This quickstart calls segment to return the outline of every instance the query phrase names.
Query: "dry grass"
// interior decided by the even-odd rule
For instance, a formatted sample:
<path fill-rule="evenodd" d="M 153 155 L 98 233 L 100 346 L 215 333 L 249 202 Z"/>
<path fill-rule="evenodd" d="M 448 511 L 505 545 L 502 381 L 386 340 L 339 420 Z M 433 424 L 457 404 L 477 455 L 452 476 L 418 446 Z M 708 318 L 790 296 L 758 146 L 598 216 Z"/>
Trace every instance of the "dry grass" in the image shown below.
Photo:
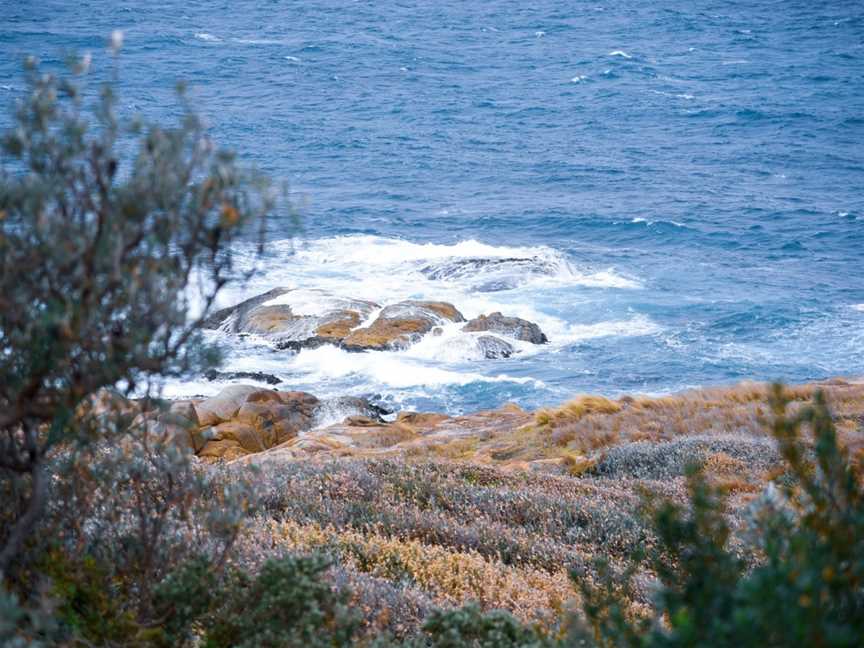
<path fill-rule="evenodd" d="M 335 459 L 323 453 L 304 461 L 289 460 L 263 465 L 254 478 L 260 499 L 259 515 L 244 534 L 243 559 L 253 564 L 276 552 L 321 549 L 334 556 L 333 582 L 351 584 L 371 635 L 386 629 L 401 637 L 414 631 L 431 608 L 477 601 L 486 609 L 504 608 L 553 632 L 574 591 L 566 576 L 570 567 L 587 567 L 599 555 L 617 562 L 638 547 L 648 547 L 654 540 L 637 513 L 644 491 L 683 502 L 685 466 L 696 461 L 732 495 L 730 515 L 733 528 L 746 527 L 746 504 L 770 479 L 783 475 L 774 443 L 764 432 L 767 387 L 749 383 L 729 388 L 693 391 L 661 398 L 625 397 L 615 400 L 583 396 L 559 408 L 538 412 L 527 426 L 528 414 L 519 414 L 512 425 L 499 427 L 457 428 L 451 419 L 444 434 L 427 433 L 437 423 L 405 418 L 394 432 L 372 427 L 369 442 L 351 450 L 354 456 Z M 837 382 L 824 386 L 841 437 L 852 450 L 864 448 L 864 385 Z M 789 390 L 798 405 L 812 396 L 815 386 L 799 386 Z"/>
<path fill-rule="evenodd" d="M 499 608 L 508 609 L 525 621 L 548 622 L 559 616 L 574 594 L 568 575 L 562 570 L 552 573 L 526 566 L 507 565 L 473 551 L 458 551 L 439 545 L 369 533 L 320 526 L 314 523 L 302 525 L 292 521 L 270 523 L 270 535 L 278 545 L 293 551 L 325 550 L 335 555 L 343 565 L 385 580 L 412 584 L 430 594 L 438 605 L 457 605 L 469 600 L 476 600 L 486 609 Z"/>
<path fill-rule="evenodd" d="M 657 442 L 685 435 L 719 435 L 738 434 L 750 436 L 764 436 L 769 385 L 749 382 L 730 387 L 695 390 L 658 398 L 625 396 L 615 401 L 599 397 L 582 396 L 556 409 L 539 410 L 532 421 L 523 431 L 524 440 L 539 444 L 547 443 L 578 454 L 585 454 L 624 442 L 646 440 Z M 857 450 L 861 415 L 864 411 L 864 385 L 835 380 L 823 384 L 786 387 L 786 394 L 797 403 L 810 400 L 817 389 L 823 390 L 836 417 L 841 436 L 853 450 Z"/>

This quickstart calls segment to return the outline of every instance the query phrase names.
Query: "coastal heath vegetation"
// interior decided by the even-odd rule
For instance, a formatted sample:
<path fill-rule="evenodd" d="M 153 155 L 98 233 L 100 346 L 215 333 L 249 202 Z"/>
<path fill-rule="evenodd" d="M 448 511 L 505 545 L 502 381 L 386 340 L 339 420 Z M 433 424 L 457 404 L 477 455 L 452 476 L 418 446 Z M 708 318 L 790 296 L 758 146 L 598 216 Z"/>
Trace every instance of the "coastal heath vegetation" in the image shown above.
<path fill-rule="evenodd" d="M 354 646 L 457 647 L 858 646 L 864 636 L 864 508 L 860 456 L 851 456 L 862 418 L 854 387 L 766 389 L 755 386 L 689 393 L 662 399 L 582 397 L 557 409 L 538 412 L 528 425 L 512 432 L 515 441 L 573 455 L 564 473 L 516 471 L 477 462 L 466 447 L 441 456 L 347 457 L 268 464 L 203 465 L 188 448 L 190 413 L 149 393 L 159 378 L 201 369 L 218 359 L 198 331 L 219 289 L 237 275 L 229 244 L 239 236 L 262 235 L 264 219 L 276 206 L 268 182 L 210 143 L 203 125 L 181 92 L 179 122 L 168 128 L 121 116 L 113 83 L 102 88 L 91 111 L 83 87 L 88 60 L 77 60 L 68 76 L 45 74 L 34 60 L 27 63 L 28 92 L 16 109 L 14 126 L 3 139 L 4 161 L 0 189 L 0 644 L 14 646 Z M 727 479 L 749 467 L 746 490 Z M 576 462 L 587 452 L 600 453 L 590 461 Z"/>
<path fill-rule="evenodd" d="M 20 605 L 19 621 L 37 628 L 57 625 L 35 619 L 57 600 L 61 633 L 87 627 L 90 641 L 112 640 L 153 620 L 155 587 L 191 546 L 214 559 L 225 555 L 235 536 L 244 498 L 239 483 L 219 483 L 215 473 L 201 473 L 171 436 L 172 426 L 150 424 L 145 412 L 165 407 L 153 395 L 161 378 L 203 370 L 218 359 L 199 333 L 201 321 L 210 313 L 217 293 L 238 275 L 230 244 L 240 236 L 257 238 L 263 244 L 265 219 L 280 199 L 266 179 L 211 142 L 202 121 L 179 86 L 177 123 L 165 127 L 125 113 L 116 94 L 118 63 L 112 81 L 89 88 L 90 56 L 72 59 L 67 72 L 52 74 L 31 57 L 25 64 L 26 89 L 13 109 L 12 125 L 3 136 L 0 178 L 0 502 L 0 571 L 4 584 L 4 630 L 8 632 L 10 610 Z M 141 397 L 134 412 L 122 404 L 132 392 Z M 118 32 L 111 40 L 115 58 L 123 38 Z"/>

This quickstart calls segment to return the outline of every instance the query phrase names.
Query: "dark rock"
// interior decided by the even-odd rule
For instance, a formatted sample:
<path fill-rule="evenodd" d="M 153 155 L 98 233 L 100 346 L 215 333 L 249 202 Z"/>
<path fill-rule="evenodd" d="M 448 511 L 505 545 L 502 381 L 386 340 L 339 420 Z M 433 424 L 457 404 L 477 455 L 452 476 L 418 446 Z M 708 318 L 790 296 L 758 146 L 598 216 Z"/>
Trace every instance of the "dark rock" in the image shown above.
<path fill-rule="evenodd" d="M 371 420 L 379 423 L 383 421 L 383 416 L 390 413 L 372 403 L 368 399 L 360 397 L 342 396 L 327 399 L 319 402 L 316 407 L 314 413 L 315 428 L 335 423 L 340 423 L 348 417 L 359 417 Z"/>
<path fill-rule="evenodd" d="M 482 315 L 468 322 L 462 330 L 468 332 L 476 332 L 489 331 L 536 344 L 548 343 L 548 339 L 537 324 L 528 321 L 520 318 L 503 316 L 499 311 L 486 316 Z"/>
<path fill-rule="evenodd" d="M 477 338 L 478 345 L 483 353 L 485 358 L 492 359 L 509 358 L 515 351 L 514 347 L 509 343 L 499 338 L 488 335 L 484 335 Z"/>
<path fill-rule="evenodd" d="M 475 279 L 481 280 L 479 284 L 473 285 L 474 289 L 483 292 L 492 292 L 511 289 L 524 283 L 530 276 L 555 275 L 559 270 L 558 263 L 538 257 L 525 258 L 511 257 L 509 258 L 474 258 L 452 259 L 427 265 L 420 269 L 425 276 L 434 280 L 450 280 Z"/>
<path fill-rule="evenodd" d="M 207 380 L 212 381 L 221 380 L 219 381 L 250 380 L 258 382 L 263 382 L 272 385 L 280 384 L 283 380 L 274 375 L 262 372 L 249 372 L 243 371 L 227 372 L 223 372 L 216 370 L 209 370 L 204 375 Z"/>

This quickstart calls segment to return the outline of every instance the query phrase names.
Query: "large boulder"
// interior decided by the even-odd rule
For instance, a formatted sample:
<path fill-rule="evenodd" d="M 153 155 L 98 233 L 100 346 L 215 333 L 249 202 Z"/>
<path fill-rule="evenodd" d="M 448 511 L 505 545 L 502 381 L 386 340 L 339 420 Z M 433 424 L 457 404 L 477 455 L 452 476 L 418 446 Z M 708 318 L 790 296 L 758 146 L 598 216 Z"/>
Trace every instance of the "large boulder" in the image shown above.
<path fill-rule="evenodd" d="M 250 394 L 261 391 L 261 387 L 239 384 L 231 384 L 222 389 L 217 395 L 194 404 L 194 408 L 198 419 L 199 425 L 205 427 L 227 421 L 234 417 Z"/>
<path fill-rule="evenodd" d="M 462 330 L 468 332 L 493 332 L 520 340 L 538 344 L 548 343 L 548 339 L 536 323 L 516 317 L 506 317 L 499 312 L 495 312 L 487 316 L 482 315 L 469 321 Z"/>
<path fill-rule="evenodd" d="M 371 315 L 378 305 L 373 302 L 339 297 L 319 290 L 298 290 L 283 288 L 277 288 L 230 307 L 216 312 L 204 322 L 204 328 L 217 328 L 230 333 L 258 335 L 273 343 L 277 348 L 297 350 L 304 348 L 313 348 L 327 343 L 337 344 L 355 328 Z"/>
<path fill-rule="evenodd" d="M 211 460 L 228 460 L 250 453 L 263 451 L 289 440 L 312 427 L 320 401 L 312 395 L 304 392 L 281 392 L 245 385 L 231 385 L 212 398 L 196 403 L 194 411 L 198 419 L 198 437 L 194 437 L 191 444 L 201 457 Z"/>
<path fill-rule="evenodd" d="M 370 326 L 351 331 L 342 341 L 341 346 L 350 351 L 385 350 L 394 350 L 403 349 L 418 341 L 421 337 L 439 325 L 448 322 L 465 322 L 464 317 L 453 305 L 445 302 L 411 301 L 403 301 L 384 308 Z"/>

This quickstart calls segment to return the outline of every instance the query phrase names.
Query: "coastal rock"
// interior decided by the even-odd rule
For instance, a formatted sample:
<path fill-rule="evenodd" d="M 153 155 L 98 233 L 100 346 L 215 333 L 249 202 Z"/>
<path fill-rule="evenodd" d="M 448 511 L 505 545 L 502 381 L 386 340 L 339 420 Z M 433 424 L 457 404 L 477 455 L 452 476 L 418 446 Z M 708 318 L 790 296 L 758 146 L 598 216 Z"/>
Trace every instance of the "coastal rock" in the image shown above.
<path fill-rule="evenodd" d="M 198 417 L 199 429 L 190 433 L 200 435 L 192 439 L 191 443 L 201 457 L 211 460 L 230 460 L 249 453 L 260 452 L 285 442 L 312 427 L 320 401 L 312 395 L 304 392 L 279 392 L 246 385 L 231 385 L 222 390 L 218 395 L 195 404 L 195 412 Z"/>
<path fill-rule="evenodd" d="M 538 344 L 548 343 L 548 339 L 536 323 L 516 317 L 506 317 L 499 312 L 495 312 L 487 316 L 483 315 L 469 321 L 462 330 L 468 332 L 494 332 L 520 340 Z"/>
<path fill-rule="evenodd" d="M 284 381 L 275 375 L 256 371 L 246 371 L 224 372 L 216 370 L 209 370 L 203 376 L 209 381 L 249 380 L 275 385 L 279 384 Z"/>
<path fill-rule="evenodd" d="M 205 427 L 227 421 L 233 418 L 250 394 L 260 391 L 260 387 L 238 384 L 225 386 L 216 396 L 195 403 L 194 408 L 200 425 Z"/>
<path fill-rule="evenodd" d="M 235 321 L 242 318 L 248 312 L 265 303 L 281 296 L 290 291 L 288 288 L 275 288 L 267 292 L 244 301 L 232 306 L 215 311 L 202 323 L 202 327 L 206 329 L 218 329 L 230 318 L 234 318 Z"/>
<path fill-rule="evenodd" d="M 371 420 L 377 423 L 382 422 L 384 416 L 390 413 L 385 409 L 375 405 L 365 398 L 348 396 L 329 398 L 319 402 L 314 412 L 315 426 L 319 427 L 341 422 L 349 418 L 361 418 Z"/>
<path fill-rule="evenodd" d="M 488 335 L 484 335 L 477 338 L 477 343 L 486 359 L 492 359 L 509 358 L 515 351 L 514 347 L 509 343 L 497 337 Z"/>
<path fill-rule="evenodd" d="M 284 288 L 276 288 L 268 292 L 240 303 L 235 306 L 218 311 L 205 321 L 204 328 L 216 328 L 232 333 L 258 335 L 273 343 L 277 348 L 295 350 L 317 347 L 327 343 L 337 344 L 370 315 L 379 305 L 369 301 L 343 298 L 318 290 L 296 290 Z"/>
<path fill-rule="evenodd" d="M 453 305 L 445 302 L 403 301 L 384 308 L 370 326 L 354 330 L 342 340 L 341 346 L 349 351 L 394 350 L 407 348 L 438 325 L 448 322 L 465 322 L 464 317 Z"/>

